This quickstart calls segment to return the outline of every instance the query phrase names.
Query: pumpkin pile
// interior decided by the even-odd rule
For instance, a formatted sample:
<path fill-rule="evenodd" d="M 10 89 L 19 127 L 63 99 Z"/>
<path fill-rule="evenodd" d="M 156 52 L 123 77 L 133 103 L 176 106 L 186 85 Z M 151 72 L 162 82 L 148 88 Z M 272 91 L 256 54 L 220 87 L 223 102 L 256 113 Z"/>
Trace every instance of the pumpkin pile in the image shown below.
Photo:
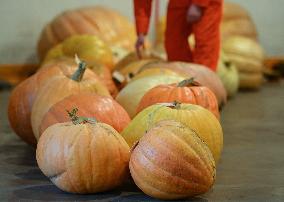
<path fill-rule="evenodd" d="M 221 158 L 223 147 L 223 133 L 220 121 L 221 117 L 220 111 L 227 102 L 227 98 L 234 96 L 239 88 L 258 88 L 262 80 L 262 68 L 263 52 L 256 39 L 257 33 L 249 15 L 242 9 L 230 12 L 231 17 L 225 15 L 222 27 L 224 33 L 223 50 L 220 58 L 217 74 L 203 65 L 181 62 L 167 62 L 161 45 L 163 38 L 159 39 L 154 50 L 146 49 L 142 54 L 142 59 L 138 58 L 132 47 L 135 40 L 134 25 L 117 12 L 107 8 L 97 6 L 76 9 L 62 13 L 44 27 L 38 43 L 38 53 L 42 63 L 38 71 L 15 88 L 11 94 L 8 109 L 9 122 L 16 134 L 26 142 L 36 147 L 36 158 L 40 169 L 58 188 L 66 192 L 83 194 L 104 192 L 122 185 L 127 178 L 132 178 L 134 182 L 145 194 L 160 199 L 182 199 L 205 193 L 213 186 L 216 178 L 216 168 Z M 165 21 L 158 30 L 158 36 L 163 36 Z M 239 30 L 233 30 L 236 24 L 245 26 Z M 233 4 L 228 4 L 225 9 L 232 9 Z M 194 44 L 194 38 L 190 38 L 190 43 Z"/>

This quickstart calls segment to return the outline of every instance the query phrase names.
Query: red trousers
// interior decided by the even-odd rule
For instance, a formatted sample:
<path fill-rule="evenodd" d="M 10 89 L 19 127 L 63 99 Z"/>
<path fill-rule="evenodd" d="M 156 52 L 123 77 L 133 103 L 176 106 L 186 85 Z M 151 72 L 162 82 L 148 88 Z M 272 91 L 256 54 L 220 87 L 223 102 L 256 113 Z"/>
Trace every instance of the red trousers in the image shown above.
<path fill-rule="evenodd" d="M 167 21 L 165 37 L 165 46 L 169 61 L 180 61 L 191 62 L 204 65 L 215 71 L 217 66 L 219 56 L 220 48 L 220 25 L 222 14 L 222 5 L 220 2 L 216 2 L 212 1 L 209 6 L 203 9 L 203 14 L 201 20 L 194 24 L 189 24 L 186 20 L 186 16 L 189 6 L 185 7 L 177 7 L 173 6 L 169 2 L 167 16 Z M 193 33 L 195 37 L 195 49 L 191 51 L 188 42 L 188 37 Z"/>

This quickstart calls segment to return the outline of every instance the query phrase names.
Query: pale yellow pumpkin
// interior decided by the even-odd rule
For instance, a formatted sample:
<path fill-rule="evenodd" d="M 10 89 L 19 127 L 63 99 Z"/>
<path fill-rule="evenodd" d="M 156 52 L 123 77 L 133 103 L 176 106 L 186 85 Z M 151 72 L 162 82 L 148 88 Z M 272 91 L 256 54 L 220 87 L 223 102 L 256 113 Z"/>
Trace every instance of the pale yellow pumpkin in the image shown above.
<path fill-rule="evenodd" d="M 180 122 L 186 126 L 194 130 L 205 143 L 207 144 L 211 151 L 216 162 L 220 159 L 221 154 L 223 146 L 223 135 L 222 128 L 217 118 L 209 111 L 201 106 L 189 104 L 182 104 L 166 103 L 164 104 L 156 104 L 149 107 L 140 112 L 130 123 L 123 131 L 122 134 L 126 141 L 129 145 L 131 147 L 148 131 L 158 122 L 164 120 L 175 120 Z"/>
<path fill-rule="evenodd" d="M 131 119 L 132 118 L 136 115 L 136 110 L 141 99 L 146 92 L 152 88 L 160 84 L 166 84 L 177 83 L 185 79 L 185 77 L 177 76 L 159 75 L 155 75 L 157 76 L 152 76 L 139 79 L 134 81 L 130 83 L 121 90 L 117 96 L 116 99 L 117 102 L 124 107 L 124 108 L 128 113 Z"/>

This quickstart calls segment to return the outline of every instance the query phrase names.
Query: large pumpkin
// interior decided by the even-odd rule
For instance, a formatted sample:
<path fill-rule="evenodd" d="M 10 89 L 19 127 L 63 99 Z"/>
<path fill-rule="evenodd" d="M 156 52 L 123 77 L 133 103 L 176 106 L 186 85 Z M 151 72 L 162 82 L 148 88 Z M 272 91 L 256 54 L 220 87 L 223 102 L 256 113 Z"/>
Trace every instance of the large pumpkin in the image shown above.
<path fill-rule="evenodd" d="M 161 199 L 178 199 L 192 197 L 207 192 L 214 183 L 216 174 L 215 163 L 211 153 L 206 144 L 200 139 L 195 131 L 178 122 L 170 120 L 171 121 L 161 121 L 147 132 L 141 139 L 131 154 L 129 166 L 132 177 L 137 186 L 145 193 L 153 197 Z"/>
<path fill-rule="evenodd" d="M 84 73 L 86 69 L 86 65 L 84 63 L 80 63 L 78 69 L 72 74 L 66 73 L 66 72 L 61 75 L 53 77 L 46 82 L 38 89 L 38 94 L 35 100 L 32 108 L 31 119 L 32 127 L 35 137 L 38 139 L 40 135 L 40 125 L 45 114 L 54 104 L 68 96 L 80 92 L 91 92 L 109 96 L 110 95 L 107 89 L 101 82 L 99 78 L 95 77 L 85 77 Z"/>
<path fill-rule="evenodd" d="M 236 94 L 239 87 L 239 74 L 237 69 L 233 62 L 228 59 L 228 58 L 223 51 L 220 55 L 219 61 L 218 64 L 217 73 L 221 80 L 227 92 L 228 97 L 231 97 L 235 95 Z"/>
<path fill-rule="evenodd" d="M 125 48 L 129 50 L 133 50 L 133 44 L 135 43 L 136 37 L 134 25 L 127 18 L 123 16 L 119 13 L 111 9 L 100 6 L 96 6 L 92 7 L 85 7 L 73 10 L 68 10 L 55 17 L 52 21 L 47 24 L 42 31 L 39 39 L 37 48 L 39 57 L 43 59 L 48 50 L 70 36 L 78 34 L 83 34 L 96 35 L 104 41 L 111 46 L 115 46 Z"/>
<path fill-rule="evenodd" d="M 209 111 L 201 106 L 190 104 L 168 103 L 162 104 L 156 104 L 148 107 L 139 113 L 122 132 L 122 136 L 124 137 L 126 141 L 129 145 L 131 147 L 148 131 L 158 122 L 164 120 L 174 120 L 178 121 L 194 130 L 199 136 L 208 146 L 212 152 L 216 163 L 219 160 L 223 146 L 223 135 L 221 126 L 217 118 Z"/>
<path fill-rule="evenodd" d="M 75 35 L 68 38 L 67 38 L 61 43 L 57 45 L 53 48 L 49 50 L 43 62 L 47 62 L 54 59 L 64 57 L 69 57 L 74 58 L 75 55 L 78 55 L 79 58 L 85 61 L 89 64 L 91 64 L 96 63 L 105 65 L 109 68 L 112 69 L 114 65 L 113 63 L 113 59 L 111 50 L 101 39 L 96 36 L 92 35 Z"/>
<path fill-rule="evenodd" d="M 205 66 L 191 63 L 179 62 L 169 62 L 157 61 L 159 62 L 155 62 L 144 65 L 142 70 L 152 68 L 156 68 L 169 69 L 174 71 L 187 78 L 195 77 L 194 78 L 195 80 L 203 86 L 205 86 L 209 88 L 215 95 L 218 101 L 219 106 L 221 106 L 225 104 L 227 99 L 227 96 L 226 91 L 220 79 L 216 74 L 216 73 L 211 70 Z"/>
<path fill-rule="evenodd" d="M 127 175 L 129 158 L 129 147 L 118 132 L 108 125 L 103 123 L 99 123 L 89 119 L 75 118 L 72 117 L 73 122 L 58 123 L 47 128 L 38 143 L 36 154 L 37 163 L 42 172 L 61 190 L 73 193 L 95 193 L 105 191 L 113 188 L 121 184 Z M 81 122 L 77 120 L 82 119 Z"/>
<path fill-rule="evenodd" d="M 218 107 L 218 103 L 216 98 L 213 92 L 208 88 L 200 85 L 199 83 L 195 82 L 193 78 L 184 80 L 176 84 L 165 84 L 159 85 L 149 90 L 141 99 L 137 109 L 137 113 L 138 113 L 149 106 L 159 103 L 167 103 L 176 101 L 182 103 L 196 104 L 202 106 L 210 111 L 219 119 L 220 116 Z"/>
<path fill-rule="evenodd" d="M 228 38 L 235 35 L 240 36 L 248 37 L 254 40 L 258 39 L 257 38 L 257 32 L 256 27 L 249 13 L 245 8 L 240 5 L 236 3 L 229 2 L 225 2 L 224 5 L 224 12 L 221 26 L 222 40 L 224 41 Z"/>
<path fill-rule="evenodd" d="M 239 72 L 240 84 L 240 88 L 246 88 L 255 89 L 261 86 L 263 80 L 262 76 L 264 56 L 264 52 L 262 48 L 259 43 L 254 40 L 250 39 L 246 37 L 238 36 L 232 36 L 226 40 L 223 44 L 223 49 L 229 60 L 233 62 L 236 66 Z"/>
<path fill-rule="evenodd" d="M 52 106 L 49 110 L 45 115 L 41 123 L 40 129 L 40 133 L 43 133 L 45 129 L 52 125 L 57 123 L 61 123 L 69 121 L 68 113 L 66 113 L 66 109 L 70 110 L 75 107 L 81 110 L 78 113 L 79 116 L 88 117 L 95 117 L 100 122 L 105 123 L 111 126 L 116 130 L 120 132 L 127 126 L 130 121 L 129 115 L 127 113 L 116 101 L 109 97 L 103 96 L 98 95 L 94 93 L 80 93 L 72 95 L 65 98 Z"/>
<path fill-rule="evenodd" d="M 66 74 L 71 74 L 76 70 L 77 66 L 73 61 L 65 61 L 62 60 L 58 61 L 54 61 L 47 64 L 40 68 L 38 72 L 24 81 L 15 88 L 11 94 L 9 99 L 8 112 L 8 116 L 10 124 L 16 134 L 29 144 L 36 145 L 36 140 L 33 134 L 31 123 L 31 112 L 34 101 L 38 93 L 38 89 L 48 80 L 56 76 L 60 76 Z M 85 77 L 90 78 L 99 79 L 94 73 L 89 70 L 85 71 Z"/>
<path fill-rule="evenodd" d="M 116 98 L 117 102 L 121 104 L 128 113 L 131 119 L 132 118 L 136 115 L 136 110 L 141 99 L 146 92 L 157 85 L 164 84 L 176 83 L 181 81 L 185 79 L 184 77 L 178 76 L 158 75 L 156 76 L 152 76 L 139 79 L 134 81 L 130 83 L 122 89 L 119 93 Z"/>

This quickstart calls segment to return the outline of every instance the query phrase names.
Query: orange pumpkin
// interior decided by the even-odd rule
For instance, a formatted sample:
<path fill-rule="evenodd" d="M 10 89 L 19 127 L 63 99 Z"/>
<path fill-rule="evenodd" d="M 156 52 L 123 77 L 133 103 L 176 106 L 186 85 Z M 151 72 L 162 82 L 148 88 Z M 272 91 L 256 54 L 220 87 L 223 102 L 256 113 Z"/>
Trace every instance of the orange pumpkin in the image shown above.
<path fill-rule="evenodd" d="M 77 117 L 74 110 L 69 113 L 72 117 L 72 122 L 58 123 L 47 128 L 41 137 L 38 143 L 36 154 L 37 163 L 42 172 L 61 190 L 73 193 L 95 193 L 109 190 L 121 184 L 128 173 L 129 151 L 129 147 L 120 134 L 107 124 L 97 122 L 93 119 Z"/>
<path fill-rule="evenodd" d="M 177 84 L 171 84 L 169 85 L 165 84 L 159 85 L 153 88 L 146 93 L 141 99 L 137 109 L 137 114 L 141 111 L 151 105 L 159 103 L 167 103 L 176 101 L 182 103 L 196 104 L 202 106 L 210 111 L 219 119 L 220 116 L 218 108 L 218 104 L 215 96 L 213 92 L 209 88 L 202 86 L 197 82 L 196 83 L 192 77 L 191 79 L 185 80 Z"/>
<path fill-rule="evenodd" d="M 45 65 L 35 74 L 24 81 L 15 88 L 11 94 L 9 99 L 8 112 L 8 116 L 10 124 L 15 133 L 20 137 L 27 143 L 36 146 L 36 140 L 33 133 L 31 123 L 31 112 L 34 101 L 38 93 L 38 89 L 48 80 L 54 77 L 66 74 L 70 74 L 76 70 L 77 66 L 74 62 L 70 60 L 68 61 L 58 60 Z M 94 73 L 89 70 L 85 72 L 85 78 L 90 78 L 99 79 Z"/>
<path fill-rule="evenodd" d="M 114 10 L 105 7 L 99 6 L 92 7 L 86 7 L 80 8 L 73 10 L 68 10 L 55 17 L 52 21 L 45 26 L 41 34 L 39 39 L 37 48 L 39 57 L 43 59 L 48 50 L 54 46 L 61 42 L 65 39 L 71 36 L 78 34 L 84 34 L 95 35 L 111 46 L 121 47 L 129 50 L 133 50 L 136 37 L 134 25 L 129 20 L 129 19 Z"/>
<path fill-rule="evenodd" d="M 203 86 L 205 86 L 209 88 L 215 95 L 218 101 L 219 107 L 221 107 L 225 104 L 227 100 L 227 96 L 226 91 L 220 79 L 217 74 L 205 66 L 191 63 L 179 62 L 165 62 L 160 61 L 156 62 L 153 62 L 143 66 L 143 68 L 139 71 L 143 71 L 143 69 L 152 68 L 164 68 L 172 70 L 188 78 L 194 77 L 195 80 Z"/>
<path fill-rule="evenodd" d="M 39 130 L 41 122 L 45 114 L 54 104 L 68 96 L 80 92 L 91 92 L 109 96 L 110 95 L 106 87 L 103 85 L 98 77 L 93 77 L 94 73 L 90 71 L 89 75 L 83 76 L 86 69 L 86 63 L 81 62 L 78 68 L 75 73 L 70 74 L 70 72 L 65 72 L 61 75 L 55 76 L 46 82 L 39 88 L 37 96 L 35 100 L 32 108 L 31 119 L 32 127 L 35 137 L 38 139 L 41 134 Z"/>
<path fill-rule="evenodd" d="M 131 154 L 129 166 L 132 177 L 137 186 L 145 193 L 153 197 L 160 199 L 177 199 L 186 198 L 202 194 L 208 191 L 214 183 L 216 171 L 213 157 L 207 145 L 200 139 L 195 131 L 179 122 L 171 120 L 166 120 L 158 123 L 154 126 L 141 138 Z"/>
<path fill-rule="evenodd" d="M 130 121 L 129 115 L 127 113 L 115 100 L 109 97 L 103 96 L 98 95 L 93 93 L 79 93 L 77 94 L 68 96 L 64 99 L 53 105 L 45 115 L 41 123 L 40 129 L 40 133 L 44 133 L 45 129 L 52 125 L 57 123 L 61 123 L 69 121 L 69 116 L 65 113 L 66 109 L 70 109 L 75 106 L 81 110 L 78 115 L 86 117 L 95 117 L 100 122 L 105 123 L 111 126 L 116 130 L 120 132 L 127 126 Z"/>

